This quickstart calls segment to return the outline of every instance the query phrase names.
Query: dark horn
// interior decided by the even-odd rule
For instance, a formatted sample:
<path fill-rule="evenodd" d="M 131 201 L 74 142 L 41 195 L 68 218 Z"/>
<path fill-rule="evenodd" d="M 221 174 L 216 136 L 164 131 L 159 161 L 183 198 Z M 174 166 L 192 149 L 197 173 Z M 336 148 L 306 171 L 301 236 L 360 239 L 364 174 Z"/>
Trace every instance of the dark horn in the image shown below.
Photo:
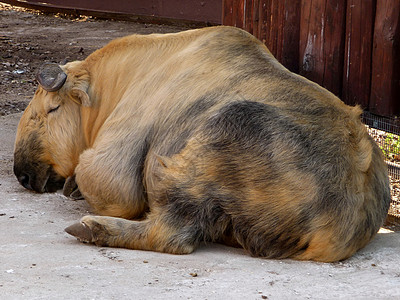
<path fill-rule="evenodd" d="M 45 63 L 40 67 L 39 71 L 36 76 L 36 79 L 41 86 L 47 91 L 52 92 L 59 90 L 64 84 L 67 78 L 67 74 L 62 70 L 58 64 L 52 63 Z"/>

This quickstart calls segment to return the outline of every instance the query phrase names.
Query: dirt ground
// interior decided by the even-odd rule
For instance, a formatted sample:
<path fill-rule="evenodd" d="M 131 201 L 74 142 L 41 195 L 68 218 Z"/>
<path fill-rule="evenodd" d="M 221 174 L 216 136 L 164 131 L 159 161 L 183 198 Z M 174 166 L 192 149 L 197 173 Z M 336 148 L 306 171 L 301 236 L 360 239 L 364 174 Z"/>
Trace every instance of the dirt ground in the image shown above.
<path fill-rule="evenodd" d="M 177 256 L 141 251 L 97 247 L 80 243 L 65 233 L 63 229 L 91 211 L 85 201 L 72 201 L 59 194 L 38 194 L 27 191 L 19 185 L 12 172 L 13 145 L 17 124 L 23 110 L 32 96 L 36 87 L 34 76 L 36 70 L 43 62 L 82 59 L 114 38 L 132 33 L 173 32 L 183 30 L 186 26 L 168 26 L 99 20 L 86 17 L 73 18 L 66 16 L 43 15 L 36 12 L 13 8 L 0 3 L 0 241 L 0 298 L 5 299 L 351 299 L 400 299 L 400 233 L 383 229 L 367 247 L 346 261 L 328 264 L 287 260 L 268 260 L 252 258 L 241 250 L 217 245 L 204 245 L 191 255 Z"/>

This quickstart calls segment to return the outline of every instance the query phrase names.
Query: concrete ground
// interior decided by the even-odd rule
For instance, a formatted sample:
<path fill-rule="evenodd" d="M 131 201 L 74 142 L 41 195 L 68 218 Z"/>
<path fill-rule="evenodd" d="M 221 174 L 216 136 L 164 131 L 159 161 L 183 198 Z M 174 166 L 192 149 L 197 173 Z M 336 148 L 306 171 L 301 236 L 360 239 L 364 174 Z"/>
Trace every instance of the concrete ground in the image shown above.
<path fill-rule="evenodd" d="M 204 245 L 191 255 L 179 256 L 141 251 L 98 247 L 80 243 L 64 232 L 64 228 L 91 212 L 85 201 L 73 201 L 59 194 L 36 194 L 23 189 L 14 177 L 12 171 L 13 144 L 16 127 L 21 113 L 0 117 L 0 299 L 7 299 L 400 299 L 400 233 L 384 230 L 364 249 L 346 261 L 332 264 L 286 260 L 268 260 L 249 257 L 244 251 L 219 245 Z"/>

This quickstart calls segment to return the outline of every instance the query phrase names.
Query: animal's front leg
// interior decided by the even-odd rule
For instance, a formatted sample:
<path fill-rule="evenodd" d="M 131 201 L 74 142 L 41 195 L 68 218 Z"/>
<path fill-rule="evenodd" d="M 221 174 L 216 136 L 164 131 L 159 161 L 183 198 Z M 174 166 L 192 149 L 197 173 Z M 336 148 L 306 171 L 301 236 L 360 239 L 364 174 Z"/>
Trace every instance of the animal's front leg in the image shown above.
<path fill-rule="evenodd" d="M 63 190 L 63 194 L 64 196 L 72 198 L 74 200 L 79 200 L 84 199 L 83 195 L 81 193 L 77 184 L 75 180 L 76 176 L 75 173 L 74 175 L 67 178 L 64 185 Z"/>
<path fill-rule="evenodd" d="M 92 148 L 85 151 L 80 155 L 79 163 L 75 169 L 76 178 L 75 179 L 81 193 L 97 214 L 108 216 L 130 219 L 136 218 L 142 216 L 146 208 L 147 203 L 144 195 L 144 191 L 141 168 L 132 165 L 138 161 L 133 158 L 131 163 L 128 159 L 138 152 L 121 151 L 118 147 L 109 147 L 106 144 L 104 147 Z"/>

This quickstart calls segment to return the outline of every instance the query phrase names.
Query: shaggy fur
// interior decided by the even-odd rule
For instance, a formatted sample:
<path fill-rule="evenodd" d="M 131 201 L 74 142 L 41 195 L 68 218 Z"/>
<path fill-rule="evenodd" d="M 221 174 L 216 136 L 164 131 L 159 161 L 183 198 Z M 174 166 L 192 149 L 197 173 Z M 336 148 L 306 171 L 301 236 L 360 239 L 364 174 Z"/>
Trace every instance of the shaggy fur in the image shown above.
<path fill-rule="evenodd" d="M 388 176 L 380 151 L 368 134 L 360 119 L 360 108 L 347 106 L 331 93 L 306 79 L 290 72 L 277 62 L 264 45 L 244 31 L 229 27 L 216 27 L 165 35 L 130 36 L 113 41 L 84 60 L 61 65 L 68 78 L 60 90 L 48 93 L 40 86 L 21 119 L 18 129 L 15 150 L 15 174 L 24 186 L 39 192 L 52 191 L 58 188 L 63 178 L 68 178 L 65 193 L 69 195 L 77 187 L 99 216 L 86 216 L 66 231 L 82 240 L 105 246 L 133 248 L 179 254 L 190 253 L 203 241 L 222 242 L 241 246 L 254 256 L 324 261 L 335 261 L 345 259 L 367 244 L 380 228 L 386 216 L 390 200 Z"/>

